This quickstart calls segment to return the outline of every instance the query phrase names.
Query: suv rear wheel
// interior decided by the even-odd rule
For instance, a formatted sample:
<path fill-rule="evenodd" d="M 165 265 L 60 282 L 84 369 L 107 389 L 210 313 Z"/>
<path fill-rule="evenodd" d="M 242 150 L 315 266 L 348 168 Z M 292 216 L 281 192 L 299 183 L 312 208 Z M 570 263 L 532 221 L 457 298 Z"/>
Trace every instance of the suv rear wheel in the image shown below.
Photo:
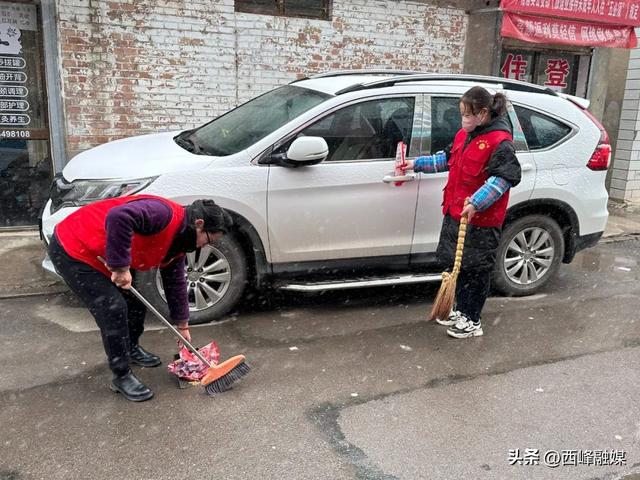
<path fill-rule="evenodd" d="M 196 251 L 186 254 L 185 271 L 190 309 L 190 324 L 197 324 L 209 322 L 220 318 L 233 308 L 242 295 L 247 281 L 247 271 L 245 255 L 238 241 L 231 235 L 226 235 L 212 245 L 208 245 Z M 147 272 L 141 272 L 137 282 L 144 296 L 164 314 L 169 314 L 160 273 L 156 268 Z"/>
<path fill-rule="evenodd" d="M 493 277 L 493 287 L 503 294 L 513 296 L 524 296 L 536 293 L 557 273 L 564 253 L 564 241 L 562 232 L 557 222 L 547 216 L 539 215 L 531 215 L 519 219 L 507 225 L 503 231 L 500 244 L 497 251 L 497 259 Z"/>

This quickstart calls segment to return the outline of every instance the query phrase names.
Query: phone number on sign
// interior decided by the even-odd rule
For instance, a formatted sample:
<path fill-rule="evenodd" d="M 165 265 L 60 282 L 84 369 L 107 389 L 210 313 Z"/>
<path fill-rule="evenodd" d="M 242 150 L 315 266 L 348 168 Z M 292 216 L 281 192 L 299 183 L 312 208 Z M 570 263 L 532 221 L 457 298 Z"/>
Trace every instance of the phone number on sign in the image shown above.
<path fill-rule="evenodd" d="M 31 132 L 27 130 L 2 130 L 4 131 L 0 131 L 0 138 L 10 138 L 21 139 L 30 138 L 31 134 Z"/>

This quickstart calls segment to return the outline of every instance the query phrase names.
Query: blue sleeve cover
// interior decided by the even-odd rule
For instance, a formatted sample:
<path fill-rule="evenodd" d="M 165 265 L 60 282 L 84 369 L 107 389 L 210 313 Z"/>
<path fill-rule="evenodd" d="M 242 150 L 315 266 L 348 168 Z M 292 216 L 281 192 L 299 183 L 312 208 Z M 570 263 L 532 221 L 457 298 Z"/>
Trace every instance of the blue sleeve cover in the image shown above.
<path fill-rule="evenodd" d="M 477 190 L 470 199 L 470 203 L 473 204 L 477 211 L 483 211 L 487 209 L 501 197 L 512 185 L 501 177 L 492 176 L 486 180 L 482 187 Z"/>
<path fill-rule="evenodd" d="M 414 172 L 421 173 L 436 173 L 448 171 L 448 163 L 446 155 L 444 152 L 437 152 L 437 154 L 418 157 L 414 161 Z"/>

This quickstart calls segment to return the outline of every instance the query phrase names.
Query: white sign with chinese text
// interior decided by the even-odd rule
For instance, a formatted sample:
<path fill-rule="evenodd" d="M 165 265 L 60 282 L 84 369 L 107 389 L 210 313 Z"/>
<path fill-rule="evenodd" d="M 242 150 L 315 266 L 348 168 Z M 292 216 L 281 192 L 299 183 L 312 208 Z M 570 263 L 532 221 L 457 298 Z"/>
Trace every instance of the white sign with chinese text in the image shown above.
<path fill-rule="evenodd" d="M 7 24 L 15 27 L 21 30 L 38 31 L 37 24 L 36 6 L 31 4 L 0 2 L 0 24 Z"/>

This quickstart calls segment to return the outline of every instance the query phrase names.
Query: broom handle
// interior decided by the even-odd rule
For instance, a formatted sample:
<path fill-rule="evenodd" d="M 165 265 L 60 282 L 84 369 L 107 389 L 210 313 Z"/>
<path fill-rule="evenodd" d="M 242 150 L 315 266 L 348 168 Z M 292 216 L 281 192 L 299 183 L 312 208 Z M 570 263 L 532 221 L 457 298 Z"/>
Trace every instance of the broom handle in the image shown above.
<path fill-rule="evenodd" d="M 129 291 L 149 309 L 155 314 L 157 318 L 163 322 L 182 342 L 188 349 L 206 365 L 210 368 L 212 367 L 211 363 L 205 359 L 203 355 L 173 326 L 159 311 L 138 292 L 136 288 L 131 285 Z M 96 257 L 106 266 L 106 262 L 101 256 Z"/>
<path fill-rule="evenodd" d="M 212 367 L 211 363 L 205 359 L 203 355 L 188 341 L 186 339 L 150 302 L 148 302 L 132 285 L 129 289 L 145 306 L 155 314 L 157 318 L 161 320 L 182 342 L 186 347 L 206 365 L 210 368 Z"/>
<path fill-rule="evenodd" d="M 461 265 L 462 258 L 467 225 L 468 220 L 466 214 L 465 216 L 461 216 L 459 229 L 456 250 L 453 270 L 451 274 L 456 276 L 459 272 Z M 470 202 L 466 199 L 464 205 L 466 206 Z"/>

